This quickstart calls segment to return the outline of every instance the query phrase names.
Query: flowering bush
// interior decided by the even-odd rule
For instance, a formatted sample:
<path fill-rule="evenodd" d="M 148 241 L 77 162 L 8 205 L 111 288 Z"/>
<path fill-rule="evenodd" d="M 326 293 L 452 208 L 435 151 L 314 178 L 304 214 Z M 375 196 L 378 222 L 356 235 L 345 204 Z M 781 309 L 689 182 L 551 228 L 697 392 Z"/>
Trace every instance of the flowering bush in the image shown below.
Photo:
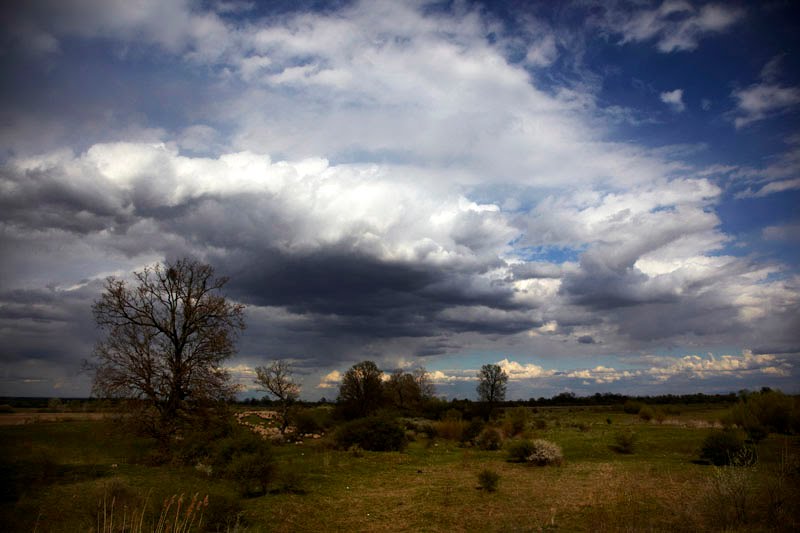
<path fill-rule="evenodd" d="M 542 439 L 536 439 L 532 441 L 527 440 L 518 441 L 508 448 L 509 461 L 516 462 L 523 462 L 528 464 L 540 466 L 551 465 L 561 465 L 563 462 L 563 454 L 561 448 L 555 443 Z"/>

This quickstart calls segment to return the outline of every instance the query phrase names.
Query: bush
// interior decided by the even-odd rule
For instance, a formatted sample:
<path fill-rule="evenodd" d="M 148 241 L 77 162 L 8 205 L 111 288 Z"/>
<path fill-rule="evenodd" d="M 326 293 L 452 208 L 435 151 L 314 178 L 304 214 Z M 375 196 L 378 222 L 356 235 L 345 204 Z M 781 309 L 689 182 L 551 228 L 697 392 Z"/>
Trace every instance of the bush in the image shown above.
<path fill-rule="evenodd" d="M 797 400 L 780 392 L 767 389 L 757 393 L 745 394 L 732 409 L 728 417 L 730 422 L 745 430 L 751 440 L 758 441 L 764 438 L 771 432 L 786 434 L 800 431 L 800 411 Z"/>
<path fill-rule="evenodd" d="M 506 410 L 505 417 L 505 426 L 507 429 L 507 436 L 514 436 L 524 431 L 530 418 L 530 411 L 525 407 L 516 407 Z"/>
<path fill-rule="evenodd" d="M 354 444 L 365 450 L 376 451 L 399 451 L 405 448 L 406 442 L 405 431 L 403 427 L 394 420 L 381 417 L 366 417 L 368 418 L 357 419 L 340 426 L 336 432 L 335 439 L 337 446 L 343 449 L 349 449 Z"/>
<path fill-rule="evenodd" d="M 741 456 L 746 451 L 746 444 L 743 436 L 740 432 L 733 430 L 718 430 L 708 435 L 704 441 L 701 447 L 700 457 L 714 465 L 719 466 L 731 464 L 734 459 Z"/>
<path fill-rule="evenodd" d="M 629 429 L 628 429 L 618 433 L 614 436 L 614 443 L 611 448 L 618 453 L 626 454 L 630 454 L 634 453 L 635 445 L 638 439 L 638 435 Z"/>
<path fill-rule="evenodd" d="M 476 439 L 476 444 L 480 449 L 490 451 L 500 450 L 502 443 L 502 437 L 500 433 L 496 428 L 490 427 L 484 429 Z"/>
<path fill-rule="evenodd" d="M 654 418 L 655 412 L 653 408 L 647 405 L 643 405 L 640 409 L 638 413 L 640 419 L 646 422 L 648 422 Z"/>
<path fill-rule="evenodd" d="M 265 493 L 275 474 L 275 464 L 270 446 L 266 441 L 245 429 L 239 429 L 230 436 L 216 442 L 210 461 L 213 475 L 232 480 L 236 482 L 242 494 L 247 495 Z"/>
<path fill-rule="evenodd" d="M 495 472 L 488 469 L 485 469 L 478 474 L 478 478 L 479 488 L 487 491 L 488 492 L 492 492 L 496 491 L 499 483 L 500 476 Z"/>
<path fill-rule="evenodd" d="M 469 424 L 465 427 L 463 429 L 460 441 L 465 444 L 473 444 L 482 432 L 485 426 L 484 421 L 479 417 L 475 417 L 470 420 Z"/>
<path fill-rule="evenodd" d="M 514 441 L 507 447 L 508 460 L 511 462 L 526 462 L 528 457 L 533 453 L 534 449 L 532 441 L 526 439 Z"/>
<path fill-rule="evenodd" d="M 629 400 L 624 403 L 623 408 L 624 412 L 630 414 L 638 414 L 644 405 L 640 402 Z"/>
<path fill-rule="evenodd" d="M 424 435 L 429 439 L 433 439 L 437 436 L 437 432 L 436 428 L 433 423 L 427 421 L 423 421 L 425 422 L 416 423 L 412 429 L 418 434 L 420 433 Z"/>
<path fill-rule="evenodd" d="M 290 413 L 290 419 L 291 423 L 296 429 L 299 434 L 307 434 L 322 433 L 325 429 L 331 425 L 332 417 L 332 409 L 319 408 L 300 408 Z"/>
<path fill-rule="evenodd" d="M 532 441 L 526 440 L 519 441 L 515 443 L 509 448 L 508 453 L 509 461 L 516 462 L 522 462 L 527 464 L 540 466 L 553 465 L 561 465 L 563 462 L 563 454 L 560 447 L 555 443 L 542 439 L 536 439 Z"/>
<path fill-rule="evenodd" d="M 460 420 L 446 419 L 437 423 L 435 427 L 438 436 L 445 439 L 456 441 L 462 441 L 463 435 L 468 424 Z"/>
<path fill-rule="evenodd" d="M 250 453 L 240 453 L 233 456 L 230 461 L 225 467 L 224 472 L 224 476 L 235 481 L 243 495 L 263 494 L 267 492 L 269 484 L 274 479 L 275 466 L 271 456 L 263 451 Z"/>

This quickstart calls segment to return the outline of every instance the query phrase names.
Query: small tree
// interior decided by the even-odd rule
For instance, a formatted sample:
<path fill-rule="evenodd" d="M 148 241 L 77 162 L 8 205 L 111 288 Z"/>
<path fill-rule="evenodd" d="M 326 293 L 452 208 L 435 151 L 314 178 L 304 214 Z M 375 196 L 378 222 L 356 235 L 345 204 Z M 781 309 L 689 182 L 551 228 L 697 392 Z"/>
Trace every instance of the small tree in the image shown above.
<path fill-rule="evenodd" d="M 412 374 L 419 388 L 421 399 L 428 400 L 435 396 L 435 387 L 428 372 L 425 367 L 421 366 L 413 370 Z"/>
<path fill-rule="evenodd" d="M 93 392 L 101 396 L 143 400 L 146 412 L 155 412 L 155 417 L 141 417 L 155 437 L 167 438 L 181 418 L 207 404 L 229 399 L 236 390 L 222 364 L 235 353 L 235 342 L 240 331 L 244 329 L 244 306 L 230 302 L 220 293 L 228 278 L 216 278 L 210 265 L 184 259 L 162 265 L 156 264 L 134 273 L 134 283 L 111 277 L 106 280 L 105 291 L 92 307 L 96 323 L 107 335 L 95 345 L 94 360 L 85 364 L 94 373 Z"/>
<path fill-rule="evenodd" d="M 478 374 L 479 382 L 477 388 L 479 399 L 487 404 L 490 413 L 493 406 L 498 402 L 504 401 L 505 397 L 508 379 L 508 375 L 499 365 L 493 364 L 487 364 L 482 366 Z"/>
<path fill-rule="evenodd" d="M 346 417 L 351 418 L 363 417 L 372 414 L 381 406 L 383 399 L 383 373 L 373 361 L 363 361 L 352 366 L 345 374 L 340 385 L 338 401 Z"/>
<path fill-rule="evenodd" d="M 299 396 L 299 385 L 292 378 L 292 369 L 291 365 L 288 361 L 280 360 L 276 360 L 265 366 L 256 367 L 256 372 L 257 376 L 255 383 L 259 385 L 261 390 L 266 392 L 279 402 L 280 431 L 283 436 L 289 424 L 289 408 L 296 401 Z"/>

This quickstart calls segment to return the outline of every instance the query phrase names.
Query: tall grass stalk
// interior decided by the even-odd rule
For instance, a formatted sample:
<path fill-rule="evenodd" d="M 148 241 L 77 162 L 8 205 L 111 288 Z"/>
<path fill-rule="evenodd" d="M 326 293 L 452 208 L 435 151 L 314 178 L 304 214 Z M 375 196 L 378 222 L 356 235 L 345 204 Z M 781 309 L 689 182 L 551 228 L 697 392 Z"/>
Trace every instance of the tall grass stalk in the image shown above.
<path fill-rule="evenodd" d="M 124 505 L 120 524 L 119 511 L 115 509 L 116 505 L 116 497 L 112 497 L 110 504 L 106 495 L 103 496 L 102 509 L 98 511 L 96 532 L 101 533 L 151 533 L 188 533 L 195 528 L 200 529 L 202 525 L 204 512 L 208 505 L 208 495 L 201 500 L 198 493 L 194 494 L 186 507 L 184 507 L 184 494 L 174 495 L 164 500 L 160 514 L 156 523 L 152 528 L 144 526 L 148 501 L 149 493 L 141 509 L 135 508 L 129 511 L 127 506 Z"/>

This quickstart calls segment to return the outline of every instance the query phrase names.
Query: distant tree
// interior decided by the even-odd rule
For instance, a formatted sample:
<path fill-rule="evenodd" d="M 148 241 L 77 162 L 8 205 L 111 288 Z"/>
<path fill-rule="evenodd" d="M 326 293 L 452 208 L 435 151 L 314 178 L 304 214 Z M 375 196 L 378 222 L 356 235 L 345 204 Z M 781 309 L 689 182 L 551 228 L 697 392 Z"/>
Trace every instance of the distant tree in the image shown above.
<path fill-rule="evenodd" d="M 424 367 L 420 366 L 413 371 L 412 373 L 419 388 L 421 397 L 424 401 L 435 397 L 435 387 L 428 372 Z"/>
<path fill-rule="evenodd" d="M 282 360 L 275 360 L 264 366 L 260 366 L 256 367 L 256 376 L 255 383 L 260 386 L 260 390 L 264 391 L 278 402 L 279 408 L 279 420 L 280 424 L 279 428 L 282 435 L 284 434 L 289 424 L 289 410 L 292 404 L 298 399 L 300 387 L 292 378 L 292 366 L 288 361 Z"/>
<path fill-rule="evenodd" d="M 434 397 L 434 388 L 427 372 L 423 367 L 419 367 L 412 372 L 405 372 L 398 370 L 391 374 L 388 379 L 384 382 L 384 391 L 387 399 L 390 404 L 395 407 L 402 410 L 414 409 L 418 408 L 423 401 Z"/>
<path fill-rule="evenodd" d="M 220 293 L 228 278 L 214 276 L 214 270 L 210 265 L 184 259 L 172 263 L 156 264 L 134 273 L 133 283 L 112 277 L 106 280 L 104 292 L 92 307 L 96 324 L 107 334 L 95 345 L 94 360 L 85 364 L 94 374 L 93 393 L 103 397 L 140 399 L 145 408 L 142 412 L 142 420 L 157 437 L 167 438 L 183 416 L 198 412 L 204 406 L 231 398 L 236 390 L 222 364 L 235 353 L 235 343 L 239 334 L 244 328 L 244 306 L 229 301 Z"/>
<path fill-rule="evenodd" d="M 479 380 L 477 390 L 480 401 L 487 403 L 490 409 L 498 402 L 504 401 L 505 397 L 508 379 L 508 375 L 499 365 L 493 364 L 487 364 L 482 366 L 477 375 Z"/>
<path fill-rule="evenodd" d="M 344 415 L 349 418 L 365 417 L 373 413 L 381 406 L 383 399 L 383 372 L 371 361 L 363 361 L 352 366 L 344 375 L 339 390 L 339 395 L 337 400 Z"/>

